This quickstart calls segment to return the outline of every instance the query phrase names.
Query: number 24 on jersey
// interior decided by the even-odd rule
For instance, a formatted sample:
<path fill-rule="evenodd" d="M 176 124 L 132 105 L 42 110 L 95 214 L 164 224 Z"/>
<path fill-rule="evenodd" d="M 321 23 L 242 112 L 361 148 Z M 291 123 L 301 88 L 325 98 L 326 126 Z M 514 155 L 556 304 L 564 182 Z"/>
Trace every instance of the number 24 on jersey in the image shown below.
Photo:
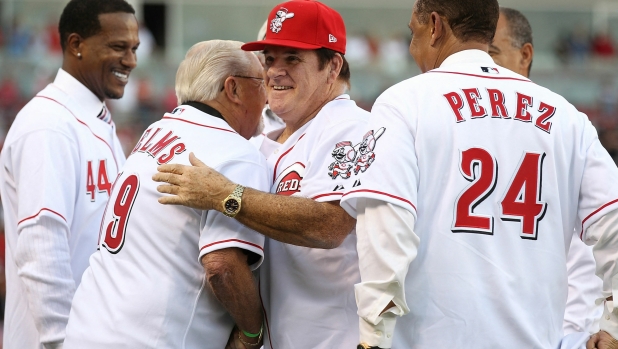
<path fill-rule="evenodd" d="M 471 148 L 461 152 L 460 161 L 460 170 L 465 179 L 472 182 L 456 199 L 452 231 L 456 233 L 464 232 L 493 235 L 494 227 L 494 216 L 475 213 L 474 209 L 494 192 L 498 176 L 498 162 L 488 151 L 482 148 Z M 525 152 L 499 204 L 501 211 L 501 220 L 506 221 L 520 222 L 521 227 L 520 238 L 537 240 L 539 222 L 543 219 L 547 208 L 547 203 L 541 201 L 542 179 L 542 170 L 545 153 Z"/>

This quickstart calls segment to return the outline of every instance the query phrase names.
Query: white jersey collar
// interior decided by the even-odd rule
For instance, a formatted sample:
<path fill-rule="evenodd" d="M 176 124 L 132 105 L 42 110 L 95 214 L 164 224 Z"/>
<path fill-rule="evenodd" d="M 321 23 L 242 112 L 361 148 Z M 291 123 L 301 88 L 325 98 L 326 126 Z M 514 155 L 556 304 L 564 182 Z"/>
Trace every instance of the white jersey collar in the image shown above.
<path fill-rule="evenodd" d="M 289 138 L 295 138 L 294 135 L 299 135 L 303 133 L 309 125 L 322 111 L 325 108 L 331 103 L 338 100 L 350 100 L 350 96 L 347 94 L 342 94 L 325 104 L 312 120 L 309 121 L 298 130 Z M 275 141 L 281 134 L 285 128 L 285 124 L 282 120 L 283 126 L 279 127 L 281 128 L 274 129 L 266 134 L 266 138 L 270 140 Z"/>
<path fill-rule="evenodd" d="M 163 118 L 166 119 L 172 119 L 181 120 L 196 125 L 219 129 L 234 133 L 238 133 L 221 117 L 223 116 L 213 115 L 203 110 L 198 109 L 194 106 L 185 104 L 182 104 L 177 107 L 170 113 L 166 113 Z M 216 111 L 215 115 L 218 113 L 213 107 L 207 107 Z"/>
<path fill-rule="evenodd" d="M 440 66 L 440 68 L 447 68 L 454 65 L 465 64 L 484 64 L 492 66 L 496 64 L 488 53 L 481 50 L 472 49 L 470 50 L 466 50 L 455 53 L 446 58 Z"/>
<path fill-rule="evenodd" d="M 55 79 L 53 84 L 70 96 L 72 100 L 78 103 L 82 109 L 83 114 L 80 113 L 80 117 L 96 118 L 104 105 L 104 103 L 100 101 L 98 97 L 85 86 L 71 75 L 61 68 L 60 68 Z"/>

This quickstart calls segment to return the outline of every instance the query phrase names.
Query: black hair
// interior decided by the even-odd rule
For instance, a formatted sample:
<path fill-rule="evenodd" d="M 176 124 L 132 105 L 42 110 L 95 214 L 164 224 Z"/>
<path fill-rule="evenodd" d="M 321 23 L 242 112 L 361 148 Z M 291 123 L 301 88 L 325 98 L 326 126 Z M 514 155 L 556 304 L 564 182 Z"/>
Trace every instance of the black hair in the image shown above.
<path fill-rule="evenodd" d="M 464 42 L 472 41 L 476 41 L 489 44 L 494 37 L 499 16 L 499 5 L 497 0 L 418 0 L 416 4 L 416 10 L 419 22 L 425 24 L 429 19 L 430 13 L 435 12 L 445 18 L 452 31 L 456 38 Z"/>
<path fill-rule="evenodd" d="M 135 14 L 134 8 L 124 0 L 71 0 L 64 9 L 61 15 L 59 23 L 59 31 L 61 42 L 61 46 L 64 52 L 66 48 L 67 41 L 70 34 L 76 33 L 85 39 L 97 34 L 101 29 L 99 15 L 110 13 L 126 13 Z"/>
<path fill-rule="evenodd" d="M 510 8 L 501 7 L 500 11 L 506 18 L 512 46 L 517 49 L 521 49 L 527 43 L 533 45 L 532 29 L 528 20 L 520 11 Z M 533 61 L 531 60 L 528 70 L 528 76 L 530 73 Z"/>
<path fill-rule="evenodd" d="M 501 6 L 500 11 L 506 18 L 513 47 L 520 49 L 527 43 L 533 44 L 532 31 L 531 25 L 525 16 L 520 12 L 514 9 L 502 7 Z"/>
<path fill-rule="evenodd" d="M 324 48 L 320 48 L 315 50 L 317 54 L 319 65 L 319 71 L 323 70 L 326 66 L 335 56 L 338 52 L 330 49 Z M 342 80 L 350 87 L 350 79 L 351 77 L 349 65 L 344 55 L 339 53 L 343 59 L 343 63 L 338 78 Z"/>

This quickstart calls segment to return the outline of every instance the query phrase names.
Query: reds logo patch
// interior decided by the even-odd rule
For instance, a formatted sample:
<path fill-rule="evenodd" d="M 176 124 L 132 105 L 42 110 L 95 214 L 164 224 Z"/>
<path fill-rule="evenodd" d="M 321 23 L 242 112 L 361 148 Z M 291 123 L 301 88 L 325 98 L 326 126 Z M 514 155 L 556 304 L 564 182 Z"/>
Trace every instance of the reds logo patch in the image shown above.
<path fill-rule="evenodd" d="M 273 33 L 278 33 L 281 31 L 283 22 L 287 19 L 292 18 L 294 17 L 294 13 L 288 13 L 288 9 L 281 7 L 276 13 L 275 19 L 274 17 L 272 21 L 271 20 L 270 28 Z"/>
<path fill-rule="evenodd" d="M 352 175 L 353 171 L 355 176 L 360 172 L 365 172 L 375 160 L 375 155 L 374 150 L 378 139 L 384 134 L 386 128 L 382 127 L 376 131 L 371 130 L 367 132 L 361 142 L 353 146 L 350 141 L 345 141 L 337 143 L 331 155 L 336 160 L 328 166 L 329 171 L 328 174 L 334 181 L 338 176 L 344 179 L 349 179 Z"/>
<path fill-rule="evenodd" d="M 275 181 L 270 191 L 278 195 L 290 196 L 296 193 L 300 192 L 301 184 L 304 174 L 305 170 L 305 166 L 301 163 L 295 163 L 282 171 Z"/>

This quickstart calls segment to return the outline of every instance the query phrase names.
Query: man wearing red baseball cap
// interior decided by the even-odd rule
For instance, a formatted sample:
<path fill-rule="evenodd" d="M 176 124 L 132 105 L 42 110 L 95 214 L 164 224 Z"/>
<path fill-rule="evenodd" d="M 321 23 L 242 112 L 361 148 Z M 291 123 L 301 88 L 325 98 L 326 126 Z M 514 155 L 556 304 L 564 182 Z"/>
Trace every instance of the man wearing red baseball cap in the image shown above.
<path fill-rule="evenodd" d="M 384 130 L 367 133 L 368 113 L 360 108 L 344 93 L 349 86 L 350 72 L 345 58 L 346 36 L 343 19 L 336 11 L 317 1 L 297 0 L 283 3 L 274 7 L 269 16 L 265 40 L 245 44 L 242 49 L 250 51 L 262 50 L 265 58 L 264 76 L 270 108 L 285 121 L 285 128 L 269 132 L 261 147 L 272 174 L 273 185 L 270 194 L 236 185 L 191 156 L 193 166 L 163 165 L 152 179 L 171 184 L 159 186 L 159 191 L 175 195 L 162 197 L 159 201 L 165 204 L 180 204 L 202 209 L 214 209 L 225 213 L 270 238 L 265 243 L 266 257 L 260 271 L 261 295 L 265 311 L 264 344 L 266 348 L 304 349 L 325 348 L 355 348 L 359 339 L 359 323 L 354 294 L 354 284 L 360 281 L 356 248 L 355 220 L 339 206 L 339 201 L 344 191 L 360 185 L 357 176 L 369 167 L 375 157 L 372 151 Z"/>

